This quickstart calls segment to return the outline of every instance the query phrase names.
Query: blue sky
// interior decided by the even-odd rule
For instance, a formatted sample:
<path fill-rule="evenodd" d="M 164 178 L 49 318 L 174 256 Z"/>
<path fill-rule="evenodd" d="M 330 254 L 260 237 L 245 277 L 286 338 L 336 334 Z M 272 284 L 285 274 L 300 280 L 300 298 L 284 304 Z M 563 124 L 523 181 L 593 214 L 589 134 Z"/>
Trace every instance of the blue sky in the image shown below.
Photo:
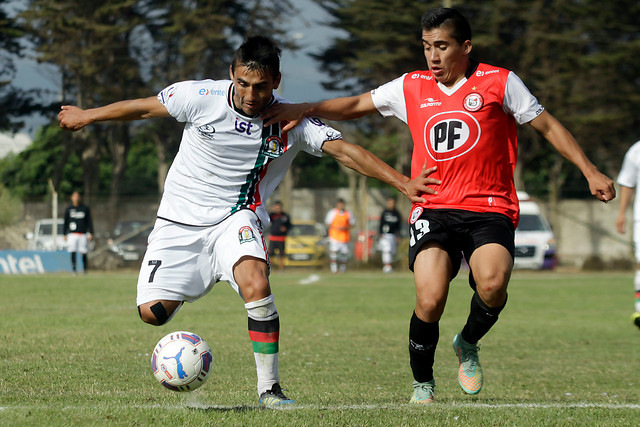
<path fill-rule="evenodd" d="M 338 95 L 325 91 L 320 83 L 326 78 L 318 68 L 317 63 L 307 54 L 319 52 L 328 46 L 333 38 L 339 33 L 323 24 L 327 22 L 330 17 L 325 11 L 310 0 L 296 0 L 295 4 L 300 11 L 300 16 L 292 16 L 290 20 L 290 29 L 291 37 L 295 39 L 302 48 L 295 52 L 284 50 L 282 58 L 282 66 L 283 82 L 281 90 L 282 96 L 294 102 L 309 101 L 315 101 Z M 24 58 L 16 61 L 18 72 L 14 81 L 17 86 L 27 89 L 47 89 L 53 92 L 54 101 L 59 88 L 61 79 L 54 66 L 39 64 L 33 58 Z M 27 129 L 22 130 L 33 136 L 38 127 L 46 123 L 46 119 L 39 117 L 31 117 L 27 123 Z"/>

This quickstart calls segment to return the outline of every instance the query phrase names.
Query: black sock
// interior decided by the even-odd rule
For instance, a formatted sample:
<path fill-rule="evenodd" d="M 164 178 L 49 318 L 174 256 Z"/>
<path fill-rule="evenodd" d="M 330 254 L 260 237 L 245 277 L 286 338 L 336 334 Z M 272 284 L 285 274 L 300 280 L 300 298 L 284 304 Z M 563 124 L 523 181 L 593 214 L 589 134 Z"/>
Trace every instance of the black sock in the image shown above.
<path fill-rule="evenodd" d="M 76 252 L 71 252 L 71 259 L 72 269 L 75 273 L 76 269 Z"/>
<path fill-rule="evenodd" d="M 421 320 L 417 316 L 414 311 L 410 323 L 409 344 L 410 364 L 413 374 L 415 380 L 419 382 L 425 382 L 433 380 L 433 368 L 435 352 L 439 337 L 439 322 L 428 323 Z"/>
<path fill-rule="evenodd" d="M 88 269 L 87 258 L 87 254 L 82 254 L 83 266 L 85 273 Z"/>
<path fill-rule="evenodd" d="M 470 313 L 468 317 L 467 322 L 461 333 L 462 338 L 469 344 L 476 344 L 491 328 L 497 321 L 500 313 L 505 306 L 507 301 L 501 306 L 496 308 L 490 308 L 484 303 L 477 292 L 472 296 Z"/>

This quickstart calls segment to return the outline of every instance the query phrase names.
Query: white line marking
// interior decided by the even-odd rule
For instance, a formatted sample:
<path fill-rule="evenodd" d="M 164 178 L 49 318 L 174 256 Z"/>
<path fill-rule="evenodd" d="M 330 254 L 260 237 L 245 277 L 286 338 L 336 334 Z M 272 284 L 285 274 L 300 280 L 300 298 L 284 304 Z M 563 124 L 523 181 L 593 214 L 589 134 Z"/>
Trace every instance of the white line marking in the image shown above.
<path fill-rule="evenodd" d="M 506 403 L 502 404 L 480 403 L 466 403 L 462 402 L 450 403 L 436 403 L 418 407 L 424 408 L 434 407 L 455 408 L 471 408 L 504 409 L 514 408 L 531 409 L 612 409 L 633 409 L 640 410 L 640 404 L 587 403 L 583 402 L 571 403 L 516 403 L 512 404 Z M 333 410 L 337 411 L 346 410 L 369 410 L 418 408 L 417 405 L 408 404 L 392 404 L 370 405 L 365 404 L 345 405 L 311 405 L 297 404 L 284 406 L 277 409 L 288 410 Z M 156 408 L 175 409 L 192 409 L 229 411 L 240 410 L 263 409 L 263 407 L 256 405 L 211 405 L 201 404 L 167 405 L 158 404 L 150 405 L 114 405 L 106 405 L 106 408 L 115 407 L 133 409 L 152 409 Z M 10 410 L 53 409 L 55 405 L 17 405 L 13 406 L 0 406 L 0 411 Z M 65 410 L 95 408 L 95 406 L 73 405 L 59 408 Z"/>

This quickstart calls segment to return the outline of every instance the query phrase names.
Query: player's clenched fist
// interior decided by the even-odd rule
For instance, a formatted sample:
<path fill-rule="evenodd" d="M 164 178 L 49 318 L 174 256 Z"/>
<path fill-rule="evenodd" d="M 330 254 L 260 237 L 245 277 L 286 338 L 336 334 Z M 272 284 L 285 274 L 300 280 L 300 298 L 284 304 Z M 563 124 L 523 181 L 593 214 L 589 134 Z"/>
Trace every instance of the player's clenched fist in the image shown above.
<path fill-rule="evenodd" d="M 74 106 L 66 105 L 61 107 L 61 110 L 58 115 L 58 119 L 60 123 L 60 127 L 65 130 L 78 131 L 91 122 L 91 121 L 86 111 Z"/>

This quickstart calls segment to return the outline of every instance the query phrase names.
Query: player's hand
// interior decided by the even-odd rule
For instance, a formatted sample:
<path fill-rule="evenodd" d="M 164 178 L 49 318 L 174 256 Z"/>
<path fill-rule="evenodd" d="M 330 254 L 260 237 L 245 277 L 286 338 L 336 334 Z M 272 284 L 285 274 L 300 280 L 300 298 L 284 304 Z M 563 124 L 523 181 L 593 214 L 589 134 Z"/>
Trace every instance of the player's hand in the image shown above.
<path fill-rule="evenodd" d="M 261 114 L 261 118 L 264 120 L 264 126 L 266 127 L 278 122 L 285 121 L 289 122 L 282 128 L 282 131 L 286 132 L 292 129 L 300 123 L 305 116 L 305 111 L 308 109 L 307 104 L 299 104 L 275 103 Z"/>
<path fill-rule="evenodd" d="M 616 222 L 616 227 L 619 233 L 624 235 L 626 231 L 625 227 L 626 223 L 626 218 L 624 214 L 625 213 L 621 213 L 618 218 Z"/>
<path fill-rule="evenodd" d="M 589 186 L 592 195 L 594 195 L 597 199 L 606 203 L 612 200 L 616 197 L 616 193 L 614 184 L 612 180 L 604 174 L 598 172 L 592 176 L 588 178 Z"/>
<path fill-rule="evenodd" d="M 71 131 L 77 131 L 81 129 L 85 126 L 91 123 L 91 119 L 86 111 L 74 106 L 67 105 L 63 105 L 58 115 L 58 119 L 60 123 L 60 128 Z"/>
<path fill-rule="evenodd" d="M 438 179 L 428 177 L 436 171 L 437 167 L 427 168 L 426 160 L 420 174 L 415 178 L 410 180 L 405 183 L 405 193 L 412 203 L 422 203 L 426 201 L 421 195 L 426 194 L 437 194 L 436 190 L 429 186 L 439 185 L 443 182 Z"/>

